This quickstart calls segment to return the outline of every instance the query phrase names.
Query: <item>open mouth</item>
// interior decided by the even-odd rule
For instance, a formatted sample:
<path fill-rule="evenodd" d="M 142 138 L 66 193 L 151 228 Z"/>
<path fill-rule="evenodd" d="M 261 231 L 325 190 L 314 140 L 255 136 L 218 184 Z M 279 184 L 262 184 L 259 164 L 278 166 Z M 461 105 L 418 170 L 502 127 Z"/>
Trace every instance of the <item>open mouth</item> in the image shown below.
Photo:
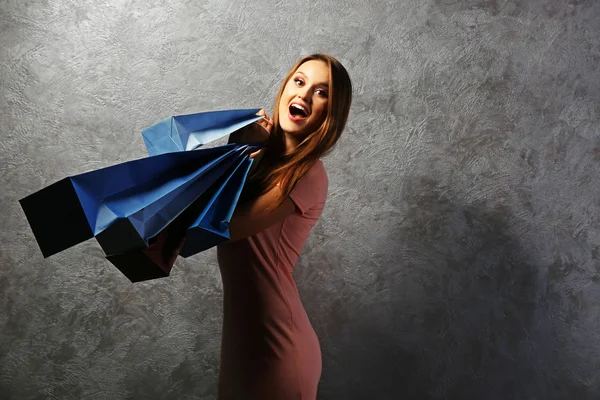
<path fill-rule="evenodd" d="M 289 111 L 292 118 L 297 120 L 300 119 L 304 119 L 308 117 L 309 113 L 307 109 L 301 105 L 294 103 L 292 103 L 289 108 Z"/>

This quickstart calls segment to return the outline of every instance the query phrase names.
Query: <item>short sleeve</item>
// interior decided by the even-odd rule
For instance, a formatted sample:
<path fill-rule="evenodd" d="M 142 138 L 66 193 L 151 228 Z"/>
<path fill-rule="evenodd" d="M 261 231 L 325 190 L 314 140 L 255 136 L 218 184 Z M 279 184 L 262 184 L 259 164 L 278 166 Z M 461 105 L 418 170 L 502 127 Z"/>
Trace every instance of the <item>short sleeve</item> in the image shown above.
<path fill-rule="evenodd" d="M 289 195 L 290 198 L 301 214 L 305 214 L 309 210 L 318 206 L 323 207 L 327 198 L 328 184 L 328 178 L 323 164 L 321 160 L 318 160 L 296 184 Z"/>

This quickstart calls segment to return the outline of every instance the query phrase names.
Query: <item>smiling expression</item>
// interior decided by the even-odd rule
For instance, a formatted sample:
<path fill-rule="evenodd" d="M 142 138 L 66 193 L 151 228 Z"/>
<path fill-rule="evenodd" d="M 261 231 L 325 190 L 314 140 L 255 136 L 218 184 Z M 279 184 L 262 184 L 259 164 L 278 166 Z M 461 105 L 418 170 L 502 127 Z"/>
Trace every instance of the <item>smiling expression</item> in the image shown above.
<path fill-rule="evenodd" d="M 286 84 L 280 100 L 278 109 L 280 126 L 286 134 L 293 136 L 296 140 L 300 140 L 320 127 L 326 117 L 329 92 L 329 69 L 325 62 L 318 60 L 309 60 L 301 65 Z"/>

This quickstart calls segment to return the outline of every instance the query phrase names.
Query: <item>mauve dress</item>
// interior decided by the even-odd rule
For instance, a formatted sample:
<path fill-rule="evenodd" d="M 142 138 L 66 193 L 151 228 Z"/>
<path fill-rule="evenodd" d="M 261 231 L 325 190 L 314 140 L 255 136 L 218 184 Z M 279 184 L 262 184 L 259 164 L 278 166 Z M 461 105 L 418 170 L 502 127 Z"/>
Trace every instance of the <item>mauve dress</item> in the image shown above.
<path fill-rule="evenodd" d="M 296 262 L 312 228 L 320 216 L 326 201 L 328 186 L 328 179 L 322 161 L 317 161 L 293 189 L 289 196 L 296 207 L 295 211 L 284 219 L 259 233 L 247 238 L 217 246 L 218 261 L 223 283 L 224 299 L 224 309 L 218 391 L 218 399 L 271 400 L 315 400 L 322 369 L 321 351 L 318 339 L 305 311 L 292 275 Z"/>

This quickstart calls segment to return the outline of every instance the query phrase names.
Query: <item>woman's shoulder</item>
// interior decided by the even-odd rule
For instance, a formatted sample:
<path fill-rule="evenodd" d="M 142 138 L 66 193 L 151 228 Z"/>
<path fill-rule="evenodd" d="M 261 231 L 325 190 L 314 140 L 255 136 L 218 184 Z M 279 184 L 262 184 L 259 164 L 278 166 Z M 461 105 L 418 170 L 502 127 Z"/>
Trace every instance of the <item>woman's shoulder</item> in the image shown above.
<path fill-rule="evenodd" d="M 292 200 L 298 207 L 301 213 L 303 213 L 307 210 L 320 205 L 322 206 L 326 201 L 328 188 L 328 178 L 323 163 L 318 159 L 298 182 L 291 191 L 290 196 Z"/>
<path fill-rule="evenodd" d="M 310 180 L 317 180 L 327 185 L 328 183 L 328 176 L 323 162 L 320 159 L 315 162 L 311 168 L 307 171 L 306 176 L 310 176 Z"/>
<path fill-rule="evenodd" d="M 321 160 L 317 160 L 311 167 L 300 181 L 305 181 L 305 185 L 311 188 L 311 190 L 320 193 L 319 197 L 326 197 L 328 188 L 328 176 L 324 165 Z"/>

